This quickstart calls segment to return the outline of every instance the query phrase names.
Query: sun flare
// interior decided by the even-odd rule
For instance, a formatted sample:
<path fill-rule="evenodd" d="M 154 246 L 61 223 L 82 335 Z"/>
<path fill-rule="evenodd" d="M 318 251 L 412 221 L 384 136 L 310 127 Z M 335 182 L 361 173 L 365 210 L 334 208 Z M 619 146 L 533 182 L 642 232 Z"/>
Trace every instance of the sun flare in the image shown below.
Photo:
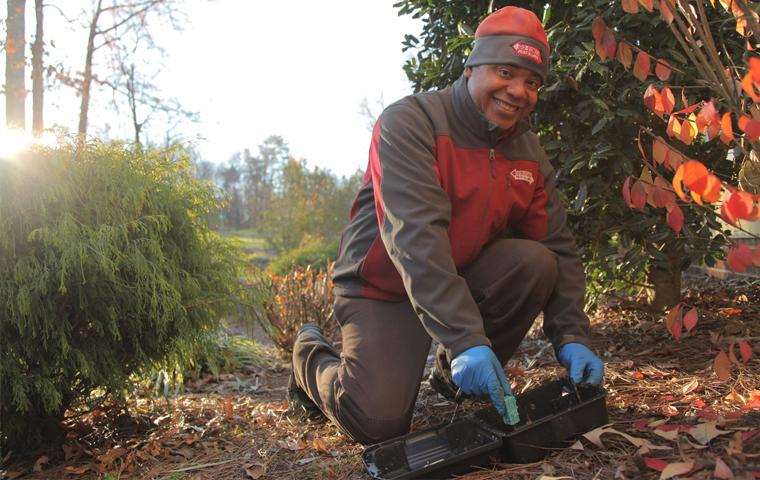
<path fill-rule="evenodd" d="M 14 160 L 19 154 L 28 149 L 33 145 L 37 144 L 46 145 L 52 145 L 56 140 L 55 135 L 51 132 L 46 132 L 39 138 L 33 137 L 31 133 L 16 129 L 10 129 L 0 128 L 0 159 Z"/>

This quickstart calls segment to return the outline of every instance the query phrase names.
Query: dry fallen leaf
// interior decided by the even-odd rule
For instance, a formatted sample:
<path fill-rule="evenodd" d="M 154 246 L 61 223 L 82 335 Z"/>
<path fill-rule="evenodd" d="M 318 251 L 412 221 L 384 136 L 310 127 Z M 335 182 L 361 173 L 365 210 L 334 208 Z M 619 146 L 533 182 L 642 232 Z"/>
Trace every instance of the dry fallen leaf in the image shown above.
<path fill-rule="evenodd" d="M 632 436 L 609 427 L 609 425 L 605 425 L 582 435 L 596 445 L 604 448 L 604 445 L 601 440 L 601 436 L 606 433 L 620 435 L 628 441 L 639 448 L 639 453 L 643 454 L 648 452 L 651 450 L 669 450 L 673 447 L 656 445 L 647 440 Z"/>
<path fill-rule="evenodd" d="M 697 378 L 693 379 L 682 388 L 682 392 L 685 396 L 686 395 L 698 388 L 699 384 Z"/>
<path fill-rule="evenodd" d="M 43 467 L 42 468 L 43 465 L 48 463 L 50 461 L 49 460 L 48 456 L 44 455 L 37 459 L 33 467 L 33 471 L 38 473 L 42 471 Z"/>
<path fill-rule="evenodd" d="M 325 452 L 329 451 L 326 443 L 324 439 L 320 437 L 316 438 L 312 441 L 312 448 L 318 451 Z"/>
<path fill-rule="evenodd" d="M 584 450 L 584 448 L 580 440 L 578 440 L 568 448 L 575 450 Z"/>
<path fill-rule="evenodd" d="M 704 422 L 696 425 L 693 429 L 688 432 L 696 441 L 704 445 L 708 444 L 713 439 L 718 436 L 731 433 L 730 431 L 723 431 L 718 429 L 715 422 Z"/>
<path fill-rule="evenodd" d="M 64 471 L 69 474 L 77 475 L 81 475 L 88 471 L 89 470 L 91 470 L 91 466 L 87 465 L 83 466 L 77 467 L 72 466 L 68 466 L 64 467 Z"/>
<path fill-rule="evenodd" d="M 731 470 L 726 464 L 720 457 L 716 457 L 716 461 L 715 468 L 713 474 L 714 478 L 725 480 L 733 479 L 734 477 L 733 473 Z"/>
<path fill-rule="evenodd" d="M 266 472 L 266 465 L 258 463 L 244 466 L 245 473 L 252 479 L 256 480 L 263 476 Z"/>
<path fill-rule="evenodd" d="M 678 462 L 669 464 L 668 464 L 662 472 L 659 478 L 661 480 L 665 480 L 673 477 L 677 475 L 682 475 L 687 473 L 694 469 L 694 462 Z"/>
<path fill-rule="evenodd" d="M 648 457 L 644 457 L 644 461 L 646 466 L 654 470 L 661 472 L 667 467 L 668 463 L 664 460 L 658 458 Z"/>

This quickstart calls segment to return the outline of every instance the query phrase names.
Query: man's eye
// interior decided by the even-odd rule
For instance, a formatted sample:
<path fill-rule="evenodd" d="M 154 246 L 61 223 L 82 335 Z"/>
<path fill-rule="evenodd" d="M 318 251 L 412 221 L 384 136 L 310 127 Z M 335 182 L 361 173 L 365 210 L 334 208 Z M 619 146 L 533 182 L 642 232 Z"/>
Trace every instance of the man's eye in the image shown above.
<path fill-rule="evenodd" d="M 498 70 L 499 75 L 503 77 L 510 78 L 512 77 L 512 73 L 511 69 L 503 68 Z"/>
<path fill-rule="evenodd" d="M 530 89 L 537 90 L 541 87 L 541 83 L 537 81 L 528 81 L 527 83 Z"/>

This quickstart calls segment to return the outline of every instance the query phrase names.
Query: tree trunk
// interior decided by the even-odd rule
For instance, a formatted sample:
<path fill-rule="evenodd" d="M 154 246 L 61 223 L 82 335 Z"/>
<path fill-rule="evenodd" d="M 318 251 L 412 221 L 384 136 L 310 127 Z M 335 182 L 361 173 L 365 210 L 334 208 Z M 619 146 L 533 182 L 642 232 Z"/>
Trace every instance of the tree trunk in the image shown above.
<path fill-rule="evenodd" d="M 33 111 L 32 132 L 35 137 L 39 137 L 44 127 L 43 116 L 44 94 L 43 59 L 44 44 L 43 41 L 43 0 L 35 0 L 36 26 L 35 40 L 32 46 L 32 77 Z"/>
<path fill-rule="evenodd" d="M 6 79 L 5 83 L 6 107 L 6 124 L 9 129 L 25 130 L 25 99 L 26 95 L 25 82 L 25 49 L 26 45 L 25 38 L 25 0 L 7 0 L 7 35 L 5 47 L 6 53 Z"/>
<path fill-rule="evenodd" d="M 95 38 L 97 34 L 97 25 L 102 9 L 102 0 L 98 0 L 98 2 L 90 25 L 88 39 L 83 79 L 80 93 L 81 95 L 81 101 L 78 134 L 83 138 L 87 135 L 88 113 L 92 81 L 93 75 L 92 71 L 93 67 L 93 57 L 95 49 Z"/>
<path fill-rule="evenodd" d="M 649 273 L 649 281 L 654 287 L 654 298 L 650 306 L 653 310 L 660 311 L 664 309 L 670 309 L 681 301 L 681 282 L 682 272 L 680 260 L 681 256 L 679 252 L 670 250 L 666 247 L 665 252 L 669 260 L 669 268 L 665 269 L 652 266 Z"/>

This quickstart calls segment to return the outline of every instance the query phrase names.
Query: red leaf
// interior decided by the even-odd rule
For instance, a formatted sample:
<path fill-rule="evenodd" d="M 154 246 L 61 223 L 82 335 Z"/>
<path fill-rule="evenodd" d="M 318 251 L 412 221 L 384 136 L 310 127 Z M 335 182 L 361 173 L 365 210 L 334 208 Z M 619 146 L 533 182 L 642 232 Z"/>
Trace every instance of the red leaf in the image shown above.
<path fill-rule="evenodd" d="M 719 313 L 726 316 L 739 315 L 741 315 L 742 311 L 741 309 L 735 308 L 723 308 L 718 311 L 718 313 Z"/>
<path fill-rule="evenodd" d="M 747 244 L 739 244 L 730 248 L 728 253 L 727 262 L 730 269 L 737 272 L 744 272 L 747 266 L 753 262 L 752 251 Z"/>
<path fill-rule="evenodd" d="M 739 219 L 747 219 L 754 208 L 754 199 L 751 193 L 740 190 L 734 190 L 725 204 L 727 212 L 730 216 L 730 218 Z"/>
<path fill-rule="evenodd" d="M 716 462 L 715 467 L 713 473 L 713 477 L 717 479 L 727 480 L 734 478 L 734 474 L 731 470 L 720 457 L 716 457 Z"/>
<path fill-rule="evenodd" d="M 631 14 L 635 14 L 638 13 L 639 9 L 638 2 L 637 0 L 622 0 L 622 4 L 623 10 L 627 13 Z"/>
<path fill-rule="evenodd" d="M 667 461 L 657 458 L 648 457 L 644 457 L 644 461 L 647 467 L 657 471 L 661 472 L 667 467 L 668 463 Z"/>
<path fill-rule="evenodd" d="M 749 69 L 752 76 L 753 81 L 760 84 L 760 58 L 756 57 L 750 57 L 748 61 Z"/>
<path fill-rule="evenodd" d="M 668 63 L 664 60 L 658 60 L 655 68 L 655 72 L 658 78 L 662 81 L 666 81 L 669 77 L 671 73 L 671 70 Z"/>
<path fill-rule="evenodd" d="M 690 160 L 684 163 L 683 182 L 685 186 L 701 195 L 706 190 L 708 181 L 709 173 L 706 167 L 700 162 L 696 160 Z"/>
<path fill-rule="evenodd" d="M 596 43 L 600 45 L 605 30 L 608 29 L 602 17 L 596 17 L 592 24 L 592 35 Z"/>
<path fill-rule="evenodd" d="M 721 129 L 722 133 L 721 140 L 727 144 L 734 139 L 733 130 L 731 119 L 731 113 L 727 112 L 722 115 L 721 121 Z"/>
<path fill-rule="evenodd" d="M 673 111 L 675 103 L 674 95 L 669 87 L 666 86 L 662 88 L 661 93 L 661 99 L 665 112 L 668 113 L 674 112 Z"/>
<path fill-rule="evenodd" d="M 751 359 L 752 355 L 752 350 L 748 342 L 742 339 L 739 343 L 739 348 L 743 363 L 745 364 Z"/>
<path fill-rule="evenodd" d="M 604 61 L 607 58 L 611 59 L 615 57 L 617 46 L 617 42 L 614 33 L 611 29 L 607 28 L 604 33 L 602 40 L 602 47 L 604 51 L 605 55 Z"/>
<path fill-rule="evenodd" d="M 631 194 L 632 204 L 635 209 L 643 210 L 646 203 L 647 196 L 646 189 L 643 182 L 637 180 L 634 184 L 632 190 Z"/>
<path fill-rule="evenodd" d="M 760 394 L 754 394 L 749 401 L 742 406 L 742 410 L 751 410 L 760 409 Z M 760 429 L 754 430 L 755 434 L 760 433 Z"/>
<path fill-rule="evenodd" d="M 653 143 L 653 151 L 652 155 L 655 162 L 659 164 L 663 164 L 667 160 L 667 156 L 669 149 L 667 145 L 663 139 L 658 136 Z"/>
<path fill-rule="evenodd" d="M 673 0 L 660 0 L 660 11 L 667 24 L 669 25 L 673 22 L 674 18 L 673 11 L 674 3 L 673 5 Z"/>
<path fill-rule="evenodd" d="M 630 208 L 634 208 L 631 199 L 630 184 L 631 176 L 628 176 L 625 181 L 622 188 L 622 193 L 627 206 Z"/>
<path fill-rule="evenodd" d="M 645 106 L 651 110 L 656 114 L 660 116 L 664 113 L 664 110 L 661 98 L 661 95 L 654 86 L 652 83 L 647 88 L 644 94 L 643 99 Z"/>
<path fill-rule="evenodd" d="M 729 359 L 725 352 L 721 350 L 719 354 L 715 358 L 713 365 L 713 369 L 719 379 L 724 381 L 729 379 L 730 375 L 730 371 L 731 367 Z"/>
<path fill-rule="evenodd" d="M 760 122 L 752 118 L 747 115 L 743 115 L 739 120 L 738 123 L 741 130 L 744 131 L 748 138 L 752 141 L 757 140 L 760 136 Z"/>
<path fill-rule="evenodd" d="M 637 379 L 644 379 L 645 377 L 645 376 L 642 372 L 638 371 L 633 371 L 632 374 L 633 377 Z"/>
<path fill-rule="evenodd" d="M 677 204 L 673 203 L 670 209 L 668 209 L 666 217 L 667 222 L 670 227 L 675 233 L 677 235 L 679 234 L 683 226 L 684 222 L 684 217 L 683 213 L 681 209 Z"/>
<path fill-rule="evenodd" d="M 649 419 L 640 419 L 634 422 L 634 428 L 639 431 L 646 431 L 647 427 L 647 426 L 650 421 Z"/>
<path fill-rule="evenodd" d="M 633 70 L 633 75 L 638 79 L 643 82 L 645 81 L 647 77 L 651 74 L 651 62 L 650 57 L 645 51 L 641 51 L 637 54 Z"/>
<path fill-rule="evenodd" d="M 639 0 L 639 2 L 648 12 L 652 12 L 653 10 L 654 4 L 653 6 L 654 0 Z"/>
<path fill-rule="evenodd" d="M 755 103 L 760 102 L 760 97 L 756 92 L 755 85 L 753 81 L 751 73 L 747 73 L 742 79 L 741 86 L 744 91 Z"/>
<path fill-rule="evenodd" d="M 698 321 L 698 314 L 697 309 L 693 308 L 683 317 L 683 324 L 689 333 L 696 325 Z"/>
<path fill-rule="evenodd" d="M 697 399 L 693 401 L 690 405 L 695 408 L 704 408 L 706 405 L 704 401 L 702 399 L 698 398 Z"/>
<path fill-rule="evenodd" d="M 631 48 L 626 42 L 622 41 L 618 43 L 617 54 L 617 59 L 624 67 L 627 71 L 630 68 L 633 60 L 632 52 Z"/>

